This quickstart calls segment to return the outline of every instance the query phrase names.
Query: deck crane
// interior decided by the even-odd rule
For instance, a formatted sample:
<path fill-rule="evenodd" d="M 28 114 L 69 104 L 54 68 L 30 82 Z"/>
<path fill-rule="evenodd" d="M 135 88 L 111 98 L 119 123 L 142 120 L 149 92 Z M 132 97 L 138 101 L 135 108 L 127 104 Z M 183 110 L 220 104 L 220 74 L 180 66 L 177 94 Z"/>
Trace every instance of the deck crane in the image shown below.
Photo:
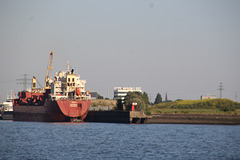
<path fill-rule="evenodd" d="M 50 83 L 51 85 L 52 77 L 52 71 L 53 57 L 53 52 L 50 52 L 48 64 L 47 71 L 45 79 L 45 91 L 52 89 L 51 88 Z"/>

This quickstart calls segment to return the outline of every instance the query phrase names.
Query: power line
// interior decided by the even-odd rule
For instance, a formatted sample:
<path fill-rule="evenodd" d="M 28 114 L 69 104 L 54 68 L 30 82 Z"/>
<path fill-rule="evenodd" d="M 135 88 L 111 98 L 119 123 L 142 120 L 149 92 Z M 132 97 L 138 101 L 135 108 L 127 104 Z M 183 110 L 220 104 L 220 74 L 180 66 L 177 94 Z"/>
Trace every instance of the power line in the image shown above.
<path fill-rule="evenodd" d="M 24 88 L 23 86 L 23 90 L 27 90 L 27 85 L 32 83 L 27 82 L 32 80 L 30 79 L 28 79 L 28 74 L 23 74 L 22 76 L 24 77 L 20 79 L 16 79 L 17 81 L 21 81 L 16 84 L 23 84 Z"/>
<path fill-rule="evenodd" d="M 37 82 L 41 89 L 42 88 L 43 88 L 39 81 L 36 79 Z"/>
<path fill-rule="evenodd" d="M 4 81 L 0 81 L 0 83 L 12 83 L 17 81 L 14 80 L 2 80 Z"/>

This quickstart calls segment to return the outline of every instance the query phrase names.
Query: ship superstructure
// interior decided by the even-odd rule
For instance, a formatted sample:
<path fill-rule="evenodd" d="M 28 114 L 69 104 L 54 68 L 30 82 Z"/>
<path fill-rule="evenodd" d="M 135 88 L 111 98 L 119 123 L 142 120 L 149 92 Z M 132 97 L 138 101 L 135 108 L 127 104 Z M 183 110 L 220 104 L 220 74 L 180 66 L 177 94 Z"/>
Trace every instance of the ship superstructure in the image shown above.
<path fill-rule="evenodd" d="M 88 91 L 86 94 L 85 87 L 86 80 L 82 80 L 80 79 L 80 75 L 78 75 L 74 73 L 74 69 L 72 69 L 70 73 L 70 71 L 63 72 L 65 71 L 61 71 L 54 76 L 54 79 L 52 83 L 51 84 L 51 93 L 50 95 L 53 100 L 63 99 L 82 100 L 86 100 L 90 99 L 90 96 Z"/>
<path fill-rule="evenodd" d="M 1 119 L 6 120 L 12 120 L 13 118 L 13 102 L 14 98 L 13 93 L 11 90 L 11 95 L 9 98 L 8 95 L 6 101 L 1 104 L 0 112 L 1 118 Z"/>
<path fill-rule="evenodd" d="M 6 98 L 8 99 L 4 102 L 3 103 L 3 109 L 1 110 L 5 111 L 9 111 L 12 112 L 13 110 L 13 98 L 12 97 L 10 98 Z"/>

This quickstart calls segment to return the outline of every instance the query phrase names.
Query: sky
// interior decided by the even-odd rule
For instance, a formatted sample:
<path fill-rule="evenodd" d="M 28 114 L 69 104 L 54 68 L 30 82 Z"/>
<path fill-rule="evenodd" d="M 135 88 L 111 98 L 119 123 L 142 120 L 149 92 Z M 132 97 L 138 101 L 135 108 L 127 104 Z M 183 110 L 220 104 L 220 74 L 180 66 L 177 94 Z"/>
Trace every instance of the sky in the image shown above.
<path fill-rule="evenodd" d="M 81 79 L 87 79 L 86 88 L 108 98 L 113 98 L 113 87 L 141 87 L 144 92 L 148 93 L 149 99 L 153 102 L 158 92 L 165 99 L 166 92 L 169 100 L 184 99 L 200 99 L 200 95 L 215 94 L 218 99 L 220 95 L 219 86 L 221 81 L 223 85 L 223 97 L 240 102 L 240 0 L 100 0 L 12 0 L 0 0 L 0 101 L 4 101 L 12 89 L 16 93 L 24 88 L 17 79 L 23 79 L 23 74 L 27 74 L 30 80 L 34 75 L 44 87 L 44 80 L 47 70 L 49 54 L 53 50 L 53 74 L 65 69 L 68 60 L 72 67 L 81 75 Z"/>

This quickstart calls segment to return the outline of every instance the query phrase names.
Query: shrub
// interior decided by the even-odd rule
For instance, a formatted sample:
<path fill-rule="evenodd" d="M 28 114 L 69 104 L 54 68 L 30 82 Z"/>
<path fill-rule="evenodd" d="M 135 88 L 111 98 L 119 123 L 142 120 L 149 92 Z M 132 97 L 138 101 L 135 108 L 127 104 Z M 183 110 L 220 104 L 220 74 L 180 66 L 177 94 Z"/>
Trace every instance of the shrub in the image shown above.
<path fill-rule="evenodd" d="M 235 111 L 235 109 L 229 106 L 224 106 L 226 107 L 222 107 L 218 110 L 226 112 L 232 111 Z"/>
<path fill-rule="evenodd" d="M 147 115 L 151 115 L 151 111 L 147 108 L 148 109 L 145 109 L 144 113 Z"/>
<path fill-rule="evenodd" d="M 147 107 L 146 106 L 143 95 L 141 92 L 128 92 L 127 96 L 125 98 L 125 102 L 126 110 L 129 111 L 131 110 L 132 103 L 135 102 L 138 104 L 135 106 L 135 110 L 139 110 L 137 111 L 143 110 Z"/>

